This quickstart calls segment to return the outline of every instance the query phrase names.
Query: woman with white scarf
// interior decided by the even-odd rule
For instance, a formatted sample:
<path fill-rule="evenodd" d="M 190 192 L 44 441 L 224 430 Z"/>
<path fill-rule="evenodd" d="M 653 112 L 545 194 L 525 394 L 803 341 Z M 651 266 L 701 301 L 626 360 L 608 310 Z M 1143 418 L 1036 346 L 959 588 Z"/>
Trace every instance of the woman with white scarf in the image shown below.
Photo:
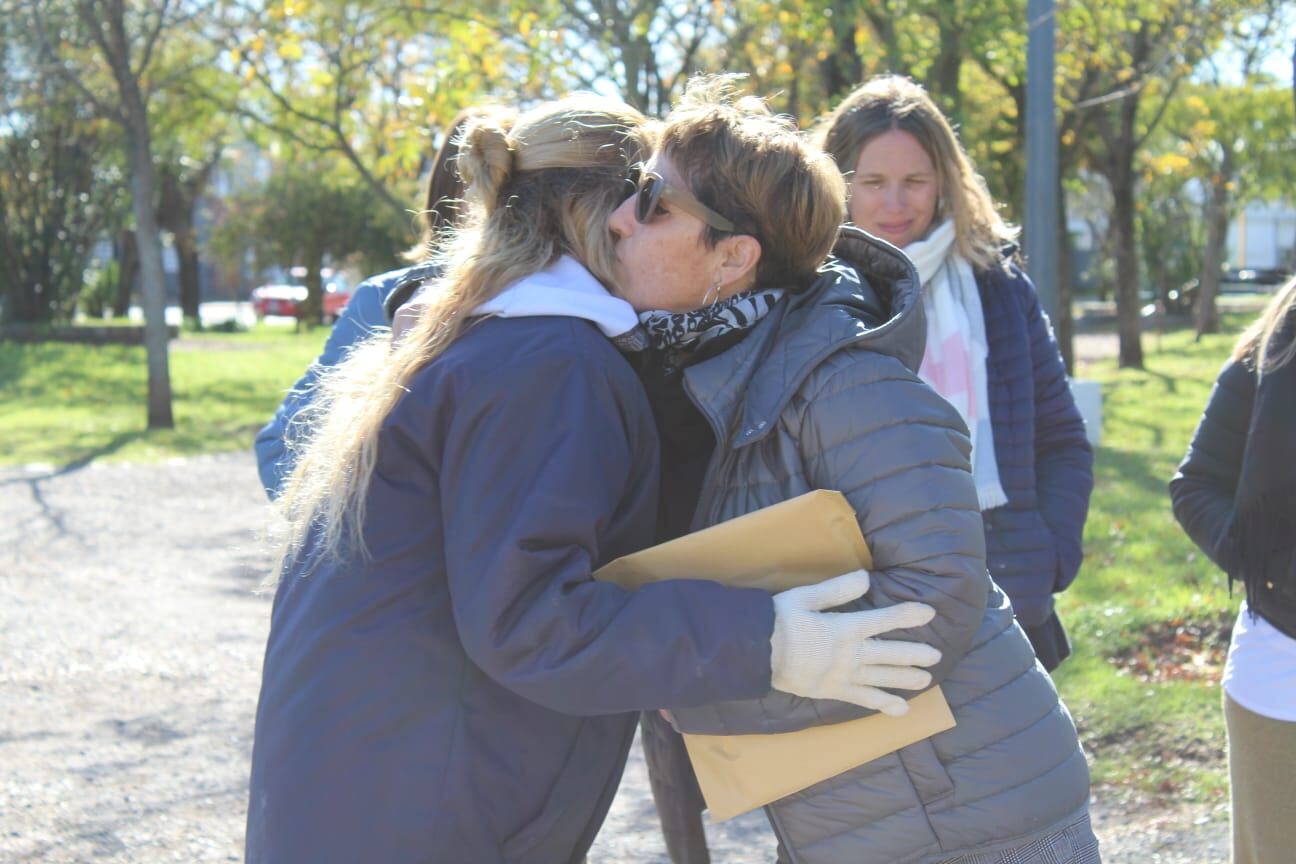
<path fill-rule="evenodd" d="M 1071 652 L 1052 599 L 1076 577 L 1082 558 L 1081 541 L 1092 484 L 1092 452 L 1067 382 L 1062 357 L 1032 285 L 1014 261 L 1016 229 L 1005 224 L 949 123 L 922 87 L 902 76 L 872 78 L 848 96 L 822 124 L 821 145 L 836 160 L 848 183 L 849 217 L 858 226 L 902 249 L 914 261 L 922 280 L 928 342 L 919 375 L 959 411 L 971 432 L 974 474 L 986 532 L 988 570 L 1005 591 L 1042 664 L 1051 671 Z"/>

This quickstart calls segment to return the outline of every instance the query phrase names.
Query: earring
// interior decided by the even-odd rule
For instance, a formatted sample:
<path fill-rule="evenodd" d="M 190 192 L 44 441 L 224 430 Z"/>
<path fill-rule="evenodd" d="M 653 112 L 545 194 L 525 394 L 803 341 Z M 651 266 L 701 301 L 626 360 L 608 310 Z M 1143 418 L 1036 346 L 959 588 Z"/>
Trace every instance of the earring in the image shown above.
<path fill-rule="evenodd" d="M 715 281 L 707 290 L 703 295 L 702 302 L 702 307 L 710 306 L 719 299 L 720 289 L 720 280 L 718 276 Z"/>

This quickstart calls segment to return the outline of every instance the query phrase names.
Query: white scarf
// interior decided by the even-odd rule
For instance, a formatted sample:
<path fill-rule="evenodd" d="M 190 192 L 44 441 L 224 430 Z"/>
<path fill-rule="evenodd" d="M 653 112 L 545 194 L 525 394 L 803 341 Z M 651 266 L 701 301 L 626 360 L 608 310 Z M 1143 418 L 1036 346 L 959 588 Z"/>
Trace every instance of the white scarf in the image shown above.
<path fill-rule="evenodd" d="M 971 264 L 954 249 L 955 229 L 953 221 L 947 219 L 932 231 L 927 238 L 907 245 L 903 251 L 916 265 L 923 287 L 923 304 L 926 317 L 927 343 L 918 375 L 959 412 L 969 429 L 972 443 L 972 464 L 980 508 L 985 511 L 1008 503 L 1001 482 L 996 459 L 988 395 L 987 372 L 988 345 L 983 310 Z"/>

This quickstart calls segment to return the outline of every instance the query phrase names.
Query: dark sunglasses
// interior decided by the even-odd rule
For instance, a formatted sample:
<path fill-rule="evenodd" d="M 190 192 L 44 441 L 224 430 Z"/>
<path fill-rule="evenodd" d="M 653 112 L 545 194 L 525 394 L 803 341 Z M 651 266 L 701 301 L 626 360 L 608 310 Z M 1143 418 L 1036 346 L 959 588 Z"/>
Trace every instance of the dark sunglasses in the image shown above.
<path fill-rule="evenodd" d="M 660 200 L 664 200 L 698 218 L 710 226 L 719 230 L 731 233 L 735 231 L 735 226 L 731 221 L 703 204 L 686 190 L 679 189 L 667 183 L 662 176 L 650 170 L 644 169 L 640 173 L 635 194 L 635 219 L 643 225 L 651 221 Z"/>

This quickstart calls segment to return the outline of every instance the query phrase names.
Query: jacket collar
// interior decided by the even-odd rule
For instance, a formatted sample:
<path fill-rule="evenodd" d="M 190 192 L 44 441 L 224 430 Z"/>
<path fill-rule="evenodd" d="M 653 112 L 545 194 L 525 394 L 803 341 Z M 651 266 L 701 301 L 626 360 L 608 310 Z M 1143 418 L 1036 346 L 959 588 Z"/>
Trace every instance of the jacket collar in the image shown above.
<path fill-rule="evenodd" d="M 805 290 L 792 292 L 742 342 L 722 354 L 687 368 L 685 374 L 690 391 L 727 437 L 729 447 L 737 448 L 760 441 L 776 424 L 778 417 L 809 375 L 832 354 L 853 346 L 895 357 L 915 373 L 925 349 L 925 329 L 918 276 L 911 262 L 895 247 L 853 226 L 843 226 L 832 256 Z"/>

